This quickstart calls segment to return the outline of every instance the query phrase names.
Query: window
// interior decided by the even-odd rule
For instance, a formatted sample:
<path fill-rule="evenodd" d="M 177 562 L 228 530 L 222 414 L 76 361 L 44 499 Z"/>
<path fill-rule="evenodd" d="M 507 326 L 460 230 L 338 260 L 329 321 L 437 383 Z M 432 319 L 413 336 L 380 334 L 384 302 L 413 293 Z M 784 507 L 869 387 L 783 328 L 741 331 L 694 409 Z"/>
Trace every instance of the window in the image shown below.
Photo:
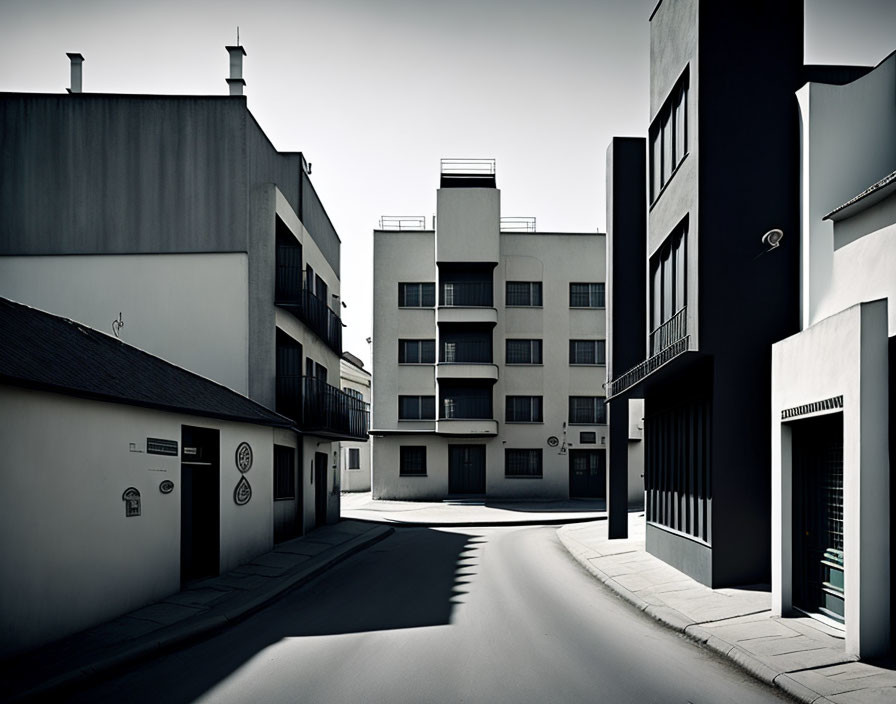
<path fill-rule="evenodd" d="M 274 478 L 273 496 L 274 500 L 286 500 L 295 499 L 295 449 L 287 446 L 274 445 Z"/>
<path fill-rule="evenodd" d="M 409 396 L 401 395 L 399 398 L 399 420 L 435 420 L 435 397 L 431 395 L 427 396 Z"/>
<path fill-rule="evenodd" d="M 583 425 L 606 424 L 606 410 L 604 397 L 583 396 L 571 396 L 569 399 L 569 423 Z"/>
<path fill-rule="evenodd" d="M 429 339 L 419 340 L 399 339 L 399 355 L 398 362 L 404 364 L 431 364 L 435 362 L 435 340 Z"/>
<path fill-rule="evenodd" d="M 480 306 L 489 307 L 493 306 L 493 265 L 489 264 L 474 263 L 454 264 L 445 263 L 439 265 L 439 272 L 440 292 L 439 305 L 445 306 L 475 307 Z"/>
<path fill-rule="evenodd" d="M 452 363 L 475 364 L 492 363 L 492 329 L 487 326 L 479 326 L 468 324 L 461 326 L 442 324 L 440 328 L 440 356 L 439 361 L 443 363 Z"/>
<path fill-rule="evenodd" d="M 601 308 L 605 307 L 605 285 L 602 283 L 570 283 L 570 307 L 575 308 Z"/>
<path fill-rule="evenodd" d="M 542 306 L 542 282 L 521 282 L 507 281 L 506 286 L 505 306 L 526 306 L 537 307 Z"/>
<path fill-rule="evenodd" d="M 492 386 L 452 386 L 441 383 L 440 387 L 441 395 L 441 419 L 492 419 Z"/>
<path fill-rule="evenodd" d="M 650 260 L 651 316 L 650 354 L 654 355 L 683 338 L 687 334 L 685 315 L 680 315 L 687 305 L 687 234 L 688 224 L 686 219 L 672 233 Z"/>
<path fill-rule="evenodd" d="M 505 449 L 505 477 L 534 477 L 539 478 L 543 476 L 543 457 L 541 449 Z"/>
<path fill-rule="evenodd" d="M 506 364 L 542 364 L 542 340 L 538 339 L 506 339 L 506 353 L 505 358 Z"/>
<path fill-rule="evenodd" d="M 650 144 L 650 174 L 651 202 L 656 200 L 665 185 L 688 152 L 687 137 L 687 102 L 689 75 L 687 68 L 655 117 L 649 132 Z"/>
<path fill-rule="evenodd" d="M 506 396 L 506 407 L 505 422 L 532 422 L 539 423 L 543 422 L 542 396 Z"/>
<path fill-rule="evenodd" d="M 399 283 L 399 307 L 435 307 L 435 283 Z"/>
<path fill-rule="evenodd" d="M 348 448 L 348 469 L 351 470 L 360 469 L 360 448 Z"/>
<path fill-rule="evenodd" d="M 605 340 L 569 340 L 569 363 L 580 365 L 602 365 L 606 364 L 605 348 Z"/>
<path fill-rule="evenodd" d="M 596 444 L 596 433 L 592 431 L 582 431 L 579 435 L 579 440 L 580 444 Z"/>
<path fill-rule="evenodd" d="M 426 476 L 426 446 L 400 446 L 400 476 Z"/>

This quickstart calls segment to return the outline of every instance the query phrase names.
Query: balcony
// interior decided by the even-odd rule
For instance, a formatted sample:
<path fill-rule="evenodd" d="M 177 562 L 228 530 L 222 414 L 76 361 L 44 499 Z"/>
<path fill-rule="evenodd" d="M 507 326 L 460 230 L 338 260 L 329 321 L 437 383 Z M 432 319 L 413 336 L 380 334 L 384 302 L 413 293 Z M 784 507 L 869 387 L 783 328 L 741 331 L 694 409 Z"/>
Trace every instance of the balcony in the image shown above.
<path fill-rule="evenodd" d="M 300 430 L 333 439 L 344 440 L 367 440 L 369 424 L 369 404 L 362 401 L 319 379 L 295 375 L 282 375 L 277 377 L 276 386 L 276 411 L 293 419 Z"/>
<path fill-rule="evenodd" d="M 494 303 L 493 283 L 491 279 L 478 281 L 445 281 L 441 283 L 439 305 L 446 307 L 492 307 Z"/>
<path fill-rule="evenodd" d="M 611 398 L 631 388 L 664 365 L 688 350 L 689 342 L 689 336 L 687 330 L 687 307 L 685 306 L 672 317 L 650 333 L 649 338 L 649 347 L 651 354 L 645 361 L 609 382 L 606 387 L 607 398 Z"/>
<path fill-rule="evenodd" d="M 498 366 L 492 363 L 439 363 L 436 368 L 436 380 L 441 381 L 449 380 L 449 381 L 482 380 L 496 382 L 498 379 Z"/>
<path fill-rule="evenodd" d="M 296 265 L 288 261 L 278 248 L 275 290 L 275 304 L 290 311 L 319 337 L 338 355 L 342 355 L 342 323 L 340 317 L 323 301 L 306 288 L 303 283 L 301 264 Z"/>

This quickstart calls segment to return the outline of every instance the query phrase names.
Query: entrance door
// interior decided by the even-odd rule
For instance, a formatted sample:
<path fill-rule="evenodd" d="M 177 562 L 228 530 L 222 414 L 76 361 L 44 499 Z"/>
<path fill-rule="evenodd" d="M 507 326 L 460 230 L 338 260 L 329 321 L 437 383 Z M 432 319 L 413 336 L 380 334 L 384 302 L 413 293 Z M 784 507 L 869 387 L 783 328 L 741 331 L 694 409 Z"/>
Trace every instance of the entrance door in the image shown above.
<path fill-rule="evenodd" d="M 219 567 L 219 521 L 220 499 L 219 476 L 219 430 L 187 426 L 182 426 L 181 503 L 181 581 L 216 575 Z"/>
<path fill-rule="evenodd" d="M 316 452 L 314 463 L 315 499 L 315 527 L 326 525 L 327 513 L 327 476 L 328 454 L 324 453 Z"/>
<path fill-rule="evenodd" d="M 485 445 L 472 445 L 468 446 L 452 445 L 449 448 L 449 494 L 484 494 L 486 487 L 485 473 L 486 463 Z"/>
<path fill-rule="evenodd" d="M 571 498 L 606 498 L 606 461 L 605 452 L 601 450 L 571 450 L 569 454 L 569 489 Z"/>
<path fill-rule="evenodd" d="M 792 423 L 793 539 L 793 606 L 809 613 L 820 613 L 843 623 L 845 599 L 843 576 L 844 555 L 843 544 L 843 427 L 842 412 Z"/>

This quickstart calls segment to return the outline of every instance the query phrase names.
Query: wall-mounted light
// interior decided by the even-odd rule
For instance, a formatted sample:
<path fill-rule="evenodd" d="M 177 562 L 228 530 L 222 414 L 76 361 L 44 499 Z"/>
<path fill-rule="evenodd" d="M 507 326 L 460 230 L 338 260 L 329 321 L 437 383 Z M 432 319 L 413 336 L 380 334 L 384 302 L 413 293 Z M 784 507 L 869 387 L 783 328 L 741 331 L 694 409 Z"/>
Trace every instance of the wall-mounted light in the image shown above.
<path fill-rule="evenodd" d="M 770 249 L 778 248 L 783 238 L 783 231 L 776 228 L 770 230 L 763 235 L 762 240 L 763 244 L 768 245 Z"/>

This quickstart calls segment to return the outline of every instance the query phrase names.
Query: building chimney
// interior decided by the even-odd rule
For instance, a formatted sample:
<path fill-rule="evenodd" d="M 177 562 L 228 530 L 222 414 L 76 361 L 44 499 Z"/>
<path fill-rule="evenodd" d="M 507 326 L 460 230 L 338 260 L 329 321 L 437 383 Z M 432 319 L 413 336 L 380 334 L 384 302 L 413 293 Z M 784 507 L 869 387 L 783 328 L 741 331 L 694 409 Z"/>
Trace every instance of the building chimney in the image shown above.
<path fill-rule="evenodd" d="M 229 87 L 229 94 L 232 96 L 242 96 L 245 83 L 242 72 L 242 66 L 243 56 L 247 56 L 243 46 L 226 46 L 230 59 L 230 76 L 226 81 Z"/>
<path fill-rule="evenodd" d="M 71 87 L 66 90 L 70 93 L 82 93 L 82 64 L 85 58 L 79 53 L 67 53 L 71 63 L 71 80 L 70 78 Z"/>

